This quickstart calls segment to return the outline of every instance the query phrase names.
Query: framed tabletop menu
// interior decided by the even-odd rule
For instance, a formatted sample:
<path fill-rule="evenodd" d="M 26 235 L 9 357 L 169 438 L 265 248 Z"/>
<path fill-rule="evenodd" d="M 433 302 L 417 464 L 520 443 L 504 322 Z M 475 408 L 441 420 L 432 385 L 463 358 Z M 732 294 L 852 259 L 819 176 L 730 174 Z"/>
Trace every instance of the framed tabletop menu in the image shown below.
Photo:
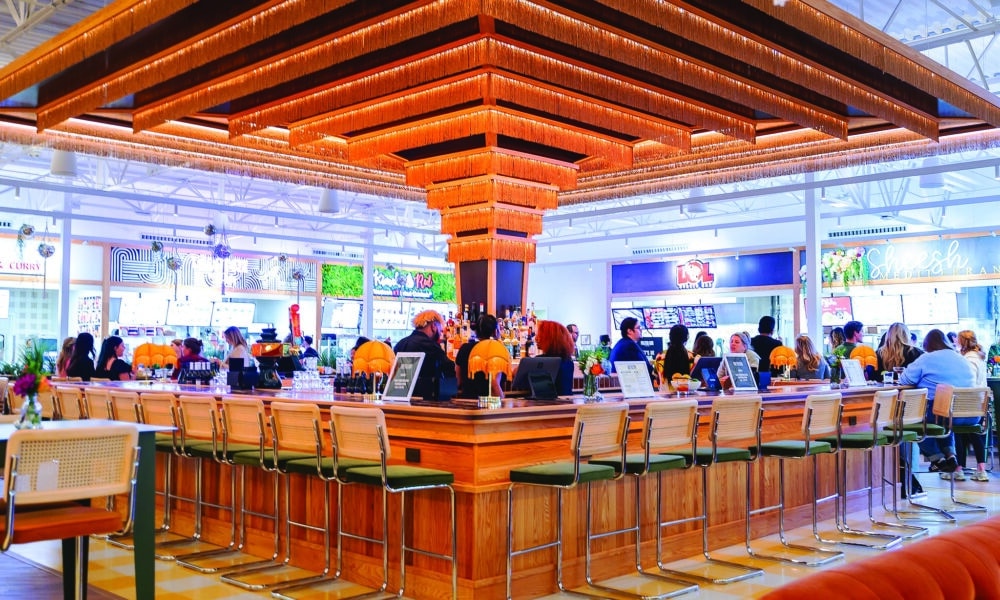
<path fill-rule="evenodd" d="M 412 396 L 425 354 L 421 352 L 401 352 L 396 354 L 395 361 L 382 397 L 383 401 L 397 401 L 408 402 Z"/>
<path fill-rule="evenodd" d="M 758 386 L 748 361 L 746 354 L 741 353 L 725 354 L 724 359 L 734 392 L 758 392 Z"/>
<path fill-rule="evenodd" d="M 649 374 L 649 370 L 647 364 L 642 361 L 616 361 L 614 365 L 619 381 L 621 387 L 622 393 L 625 398 L 636 398 L 653 397 L 655 394 Z"/>

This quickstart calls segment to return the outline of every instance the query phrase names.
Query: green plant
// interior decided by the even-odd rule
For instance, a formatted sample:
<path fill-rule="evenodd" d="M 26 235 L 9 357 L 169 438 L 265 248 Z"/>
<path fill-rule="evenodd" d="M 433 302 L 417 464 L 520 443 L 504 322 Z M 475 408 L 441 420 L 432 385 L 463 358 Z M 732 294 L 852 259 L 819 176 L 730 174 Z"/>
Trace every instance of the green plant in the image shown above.
<path fill-rule="evenodd" d="M 319 351 L 319 357 L 318 364 L 319 366 L 335 368 L 337 365 L 337 360 L 341 354 L 339 348 L 327 348 Z"/>

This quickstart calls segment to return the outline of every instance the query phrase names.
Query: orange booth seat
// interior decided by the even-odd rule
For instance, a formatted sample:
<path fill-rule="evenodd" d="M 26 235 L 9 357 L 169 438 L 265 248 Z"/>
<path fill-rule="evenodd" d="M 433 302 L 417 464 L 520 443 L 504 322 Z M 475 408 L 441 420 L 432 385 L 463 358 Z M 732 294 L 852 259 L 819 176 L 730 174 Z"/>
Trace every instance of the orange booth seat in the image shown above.
<path fill-rule="evenodd" d="M 988 520 L 967 525 L 874 557 L 818 572 L 763 595 L 763 600 L 828 600 L 848 598 L 855 600 L 888 600 L 974 598 L 982 600 L 1000 598 L 1000 516 Z"/>
<path fill-rule="evenodd" d="M 146 368 L 150 368 L 154 365 L 158 365 L 162 368 L 166 368 L 168 364 L 172 366 L 176 365 L 177 359 L 176 353 L 171 345 L 161 345 L 149 343 L 145 343 L 138 346 L 133 353 L 132 363 L 133 369 L 137 369 L 141 365 Z"/>

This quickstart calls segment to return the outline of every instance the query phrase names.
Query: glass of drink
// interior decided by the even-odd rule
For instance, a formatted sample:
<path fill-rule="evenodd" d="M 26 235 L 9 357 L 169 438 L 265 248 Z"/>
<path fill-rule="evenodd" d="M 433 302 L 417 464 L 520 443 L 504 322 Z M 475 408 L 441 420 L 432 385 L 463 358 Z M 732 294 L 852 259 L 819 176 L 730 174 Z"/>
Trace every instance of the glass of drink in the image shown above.
<path fill-rule="evenodd" d="M 904 370 L 904 367 L 893 367 L 893 373 L 894 383 L 898 385 L 900 381 L 900 377 Z"/>

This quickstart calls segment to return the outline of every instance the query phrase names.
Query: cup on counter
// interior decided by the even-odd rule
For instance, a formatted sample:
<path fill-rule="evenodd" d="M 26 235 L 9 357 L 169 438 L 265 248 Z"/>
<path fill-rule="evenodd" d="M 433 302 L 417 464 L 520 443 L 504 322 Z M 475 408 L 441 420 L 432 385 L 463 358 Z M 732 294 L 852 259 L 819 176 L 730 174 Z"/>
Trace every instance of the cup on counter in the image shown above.
<path fill-rule="evenodd" d="M 898 385 L 900 381 L 902 374 L 904 370 L 904 367 L 893 367 L 893 375 L 894 383 Z"/>
<path fill-rule="evenodd" d="M 894 373 L 891 371 L 882 371 L 882 380 L 884 385 L 894 385 Z"/>

